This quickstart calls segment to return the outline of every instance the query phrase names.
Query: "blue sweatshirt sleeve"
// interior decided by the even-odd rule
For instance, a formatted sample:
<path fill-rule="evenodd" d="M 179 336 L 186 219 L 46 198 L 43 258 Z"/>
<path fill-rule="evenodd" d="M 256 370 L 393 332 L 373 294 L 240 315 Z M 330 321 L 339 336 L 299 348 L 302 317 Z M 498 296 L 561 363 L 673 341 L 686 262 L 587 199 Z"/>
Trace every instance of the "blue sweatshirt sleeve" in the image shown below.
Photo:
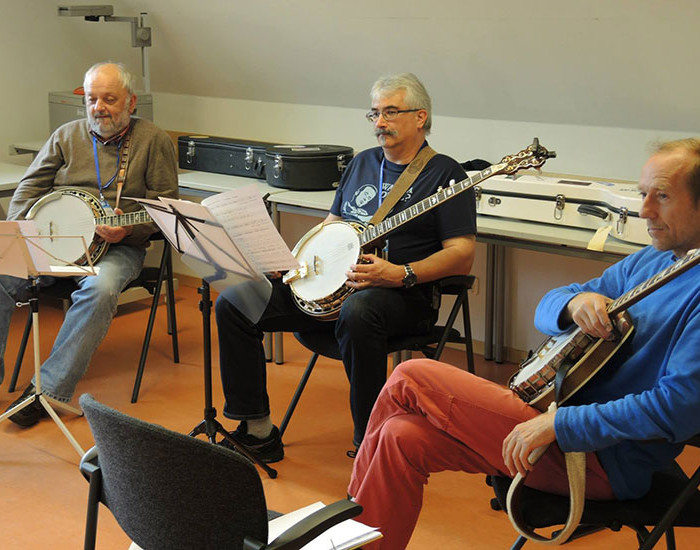
<path fill-rule="evenodd" d="M 554 289 L 546 294 L 537 306 L 535 314 L 535 325 L 538 330 L 548 335 L 555 335 L 560 334 L 569 328 L 571 324 L 562 324 L 560 318 L 569 301 L 581 292 L 595 292 L 614 299 L 625 293 L 625 278 L 630 266 L 632 255 L 607 268 L 600 277 L 582 284 L 575 283 L 570 285 Z"/>
<path fill-rule="evenodd" d="M 650 389 L 606 402 L 559 408 L 555 418 L 555 430 L 558 443 L 563 451 L 594 451 L 606 448 L 625 440 L 649 440 L 662 439 L 672 443 L 682 442 L 700 431 L 700 359 L 696 351 L 700 348 L 700 307 L 669 331 L 659 330 L 653 340 L 632 358 L 633 364 L 626 363 L 622 368 L 636 368 L 644 376 L 643 368 L 649 372 L 650 378 L 658 376 Z M 661 368 L 655 367 L 654 362 L 661 363 Z"/>

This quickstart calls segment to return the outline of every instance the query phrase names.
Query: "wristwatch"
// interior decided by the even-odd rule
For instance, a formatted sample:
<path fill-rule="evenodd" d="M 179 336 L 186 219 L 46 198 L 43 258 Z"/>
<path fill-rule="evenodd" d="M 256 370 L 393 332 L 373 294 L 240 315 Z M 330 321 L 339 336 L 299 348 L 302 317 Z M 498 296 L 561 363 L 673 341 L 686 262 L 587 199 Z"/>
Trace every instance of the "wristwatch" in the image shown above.
<path fill-rule="evenodd" d="M 402 280 L 404 288 L 410 288 L 414 286 L 417 281 L 417 277 L 408 263 L 403 266 L 405 271 L 405 275 Z"/>

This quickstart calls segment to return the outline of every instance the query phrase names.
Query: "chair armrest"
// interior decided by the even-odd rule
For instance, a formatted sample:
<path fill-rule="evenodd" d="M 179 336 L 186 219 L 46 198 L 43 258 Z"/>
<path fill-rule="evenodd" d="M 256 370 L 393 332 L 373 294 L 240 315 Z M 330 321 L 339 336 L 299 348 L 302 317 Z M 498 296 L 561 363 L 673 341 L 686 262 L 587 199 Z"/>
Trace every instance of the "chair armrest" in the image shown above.
<path fill-rule="evenodd" d="M 96 446 L 94 446 L 85 452 L 81 458 L 79 466 L 81 472 L 86 480 L 90 481 L 91 477 L 99 468 L 98 455 L 98 451 Z"/>
<path fill-rule="evenodd" d="M 281 534 L 268 545 L 260 543 L 249 537 L 244 538 L 244 550 L 298 550 L 331 527 L 341 522 L 359 515 L 362 511 L 362 506 L 349 500 L 343 499 L 327 506 L 309 515 Z"/>

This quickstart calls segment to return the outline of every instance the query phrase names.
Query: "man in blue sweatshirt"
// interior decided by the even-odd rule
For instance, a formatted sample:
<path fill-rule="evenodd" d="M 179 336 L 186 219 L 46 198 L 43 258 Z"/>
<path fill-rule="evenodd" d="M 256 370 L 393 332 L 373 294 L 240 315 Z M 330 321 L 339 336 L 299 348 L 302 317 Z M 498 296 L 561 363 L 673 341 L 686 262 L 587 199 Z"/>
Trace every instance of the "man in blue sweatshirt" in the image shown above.
<path fill-rule="evenodd" d="M 552 412 L 540 413 L 509 390 L 461 370 L 420 358 L 398 366 L 381 392 L 372 413 L 366 435 L 355 462 L 349 492 L 365 509 L 359 520 L 381 528 L 384 538 L 367 548 L 387 550 L 405 548 L 421 509 L 423 488 L 430 473 L 449 470 L 510 476 L 529 473 L 525 484 L 545 491 L 566 494 L 568 487 L 563 452 L 578 451 L 587 452 L 586 496 L 595 499 L 627 499 L 641 497 L 649 488 L 653 472 L 664 469 L 682 451 L 682 442 L 700 431 L 700 285 L 700 267 L 694 266 L 627 309 L 636 329 L 607 365 L 562 407 Z M 550 335 L 562 334 L 575 324 L 593 337 L 612 338 L 613 324 L 607 313 L 608 304 L 700 247 L 700 139 L 687 139 L 661 144 L 643 167 L 638 187 L 643 200 L 640 216 L 646 219 L 652 244 L 607 269 L 600 277 L 583 284 L 574 284 L 551 291 L 542 298 L 535 315 L 536 328 Z M 535 449 L 553 443 L 534 468 L 527 458 Z"/>

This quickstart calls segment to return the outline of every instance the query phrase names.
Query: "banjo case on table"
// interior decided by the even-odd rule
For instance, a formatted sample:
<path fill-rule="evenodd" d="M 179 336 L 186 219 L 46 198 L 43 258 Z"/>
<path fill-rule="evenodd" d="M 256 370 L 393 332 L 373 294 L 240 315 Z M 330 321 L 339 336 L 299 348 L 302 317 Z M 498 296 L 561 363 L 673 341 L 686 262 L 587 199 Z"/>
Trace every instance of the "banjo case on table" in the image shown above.
<path fill-rule="evenodd" d="M 594 230 L 611 225 L 609 235 L 623 241 L 644 245 L 651 244 L 645 220 L 639 217 L 642 201 L 635 184 L 620 184 L 601 181 L 581 180 L 524 174 L 515 176 L 497 175 L 488 179 L 475 188 L 477 214 L 495 216 Z"/>
<path fill-rule="evenodd" d="M 332 145 L 272 145 L 267 147 L 265 154 L 265 171 L 267 183 L 273 186 L 295 190 L 328 190 L 337 188 L 343 171 L 355 153 L 351 147 Z"/>
<path fill-rule="evenodd" d="M 198 135 L 178 136 L 178 145 L 179 167 L 186 170 L 192 170 L 263 179 L 265 179 L 265 155 L 266 149 L 275 143 L 232 138 Z"/>

